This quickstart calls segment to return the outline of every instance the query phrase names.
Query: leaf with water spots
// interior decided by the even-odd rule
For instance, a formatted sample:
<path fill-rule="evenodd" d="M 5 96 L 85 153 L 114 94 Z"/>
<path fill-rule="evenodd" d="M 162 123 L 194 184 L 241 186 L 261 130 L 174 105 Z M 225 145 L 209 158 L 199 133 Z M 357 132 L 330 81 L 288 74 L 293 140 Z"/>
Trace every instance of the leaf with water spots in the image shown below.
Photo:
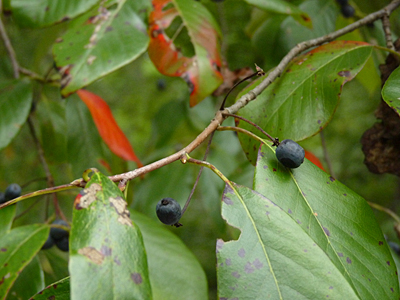
<path fill-rule="evenodd" d="M 294 59 L 288 66 L 281 77 L 277 79 L 252 102 L 242 109 L 239 114 L 254 122 L 271 135 L 282 140 L 289 138 L 297 141 L 305 139 L 319 132 L 329 123 L 337 107 L 343 85 L 355 77 L 362 68 L 371 54 L 372 46 L 364 42 L 342 41 L 335 41 L 316 48 Z M 240 135 L 241 144 L 249 160 L 255 165 L 259 142 L 247 136 Z M 239 126 L 258 134 L 257 130 L 243 121 L 239 121 Z M 256 82 L 242 92 L 239 96 L 255 87 L 260 81 Z"/>
<path fill-rule="evenodd" d="M 122 193 L 116 185 L 104 175 L 99 172 L 95 172 L 80 196 L 75 200 L 73 212 L 73 219 L 70 238 L 70 259 L 69 268 L 71 279 L 71 299 L 151 299 L 151 291 L 146 254 L 140 229 L 131 221 Z"/>
<path fill-rule="evenodd" d="M 385 102 L 398 114 L 400 115 L 400 89 L 399 85 L 400 77 L 400 68 L 396 68 L 391 74 L 385 83 L 383 88 L 382 91 L 382 97 Z"/>
<path fill-rule="evenodd" d="M 259 152 L 254 181 L 254 190 L 265 196 L 281 208 L 283 213 L 295 222 L 298 228 L 323 251 L 325 259 L 331 262 L 341 278 L 352 290 L 358 299 L 398 299 L 400 294 L 396 267 L 385 239 L 370 207 L 364 199 L 307 160 L 298 169 L 288 169 L 281 165 L 276 158 L 274 149 L 263 144 Z M 298 242 L 297 240 L 288 241 L 287 246 L 291 245 Z M 301 284 L 307 284 L 308 279 L 301 280 Z M 349 299 L 344 296 L 337 299 Z M 274 244 L 275 240 L 271 239 L 270 243 Z M 309 268 L 319 267 L 314 265 Z M 304 239 L 299 235 L 298 239 Z"/>

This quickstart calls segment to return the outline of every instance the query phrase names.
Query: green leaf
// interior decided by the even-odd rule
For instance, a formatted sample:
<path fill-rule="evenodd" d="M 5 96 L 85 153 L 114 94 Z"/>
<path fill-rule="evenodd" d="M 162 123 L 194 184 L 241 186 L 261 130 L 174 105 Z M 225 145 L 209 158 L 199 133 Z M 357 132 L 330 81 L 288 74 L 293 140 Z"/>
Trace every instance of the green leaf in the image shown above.
<path fill-rule="evenodd" d="M 338 104 L 342 86 L 347 82 L 354 78 L 361 69 L 371 54 L 372 46 L 364 42 L 336 41 L 324 45 L 314 49 L 294 59 L 288 66 L 280 78 L 276 80 L 253 101 L 241 110 L 239 114 L 257 124 L 272 136 L 278 137 L 282 140 L 289 138 L 297 141 L 305 139 L 316 134 L 328 124 L 334 113 Z M 259 142 L 247 136 L 239 135 L 242 146 L 249 160 L 254 164 L 256 160 L 256 156 Z M 241 120 L 239 126 L 258 134 L 257 129 Z M 260 81 L 257 81 L 243 91 L 241 95 L 257 85 Z"/>
<path fill-rule="evenodd" d="M 144 20 L 145 16 L 142 16 L 150 6 L 148 1 L 144 0 L 138 1 L 119 1 L 110 6 L 100 8 L 97 6 L 87 13 L 78 18 L 72 22 L 68 31 L 58 40 L 53 49 L 54 59 L 62 74 L 62 94 L 66 96 L 119 68 L 127 64 L 135 59 L 146 50 L 148 43 L 148 37 Z"/>
<path fill-rule="evenodd" d="M 48 286 L 43 290 L 36 295 L 35 295 L 29 300 L 47 300 L 51 299 L 60 300 L 70 300 L 70 277 L 66 277 L 66 278 L 60 280 Z"/>
<path fill-rule="evenodd" d="M 400 89 L 399 85 L 400 75 L 400 68 L 398 68 L 394 70 L 386 81 L 382 90 L 382 96 L 384 101 L 398 114 L 400 114 Z"/>
<path fill-rule="evenodd" d="M 260 295 L 265 299 L 358 299 L 350 285 L 327 257 L 323 250 L 313 240 L 287 213 L 274 203 L 260 194 L 245 187 L 232 184 L 231 187 L 227 185 L 223 195 L 222 214 L 229 224 L 241 230 L 241 234 L 238 240 L 226 242 L 218 239 L 217 246 L 217 262 L 218 290 L 220 298 L 229 299 L 260 299 Z"/>
<path fill-rule="evenodd" d="M 0 298 L 5 299 L 10 288 L 23 268 L 28 264 L 41 248 L 48 236 L 49 232 L 49 228 L 47 225 L 39 224 L 34 224 L 15 228 L 0 238 L 0 264 L 3 268 L 0 268 Z"/>
<path fill-rule="evenodd" d="M 13 219 L 15 215 L 16 209 L 16 205 L 13 205 L 0 209 L 0 237 L 8 233 L 12 225 Z"/>
<path fill-rule="evenodd" d="M 32 260 L 22 271 L 19 275 L 11 289 L 7 298 L 9 300 L 30 299 L 31 296 L 44 288 L 44 274 L 37 256 L 35 256 Z"/>
<path fill-rule="evenodd" d="M 28 117 L 32 102 L 32 87 L 30 82 L 24 81 L 14 81 L 0 85 L 0 110 L 2 113 L 0 120 L 0 149 L 1 149 L 7 146 L 17 134 Z"/>
<path fill-rule="evenodd" d="M 126 208 L 126 203 L 121 192 L 115 184 L 101 173 L 95 172 L 88 183 L 79 201 L 74 203 L 73 220 L 70 238 L 70 260 L 69 267 L 71 278 L 71 299 L 151 299 L 151 290 L 146 255 L 140 230 L 129 218 L 129 212 Z"/>
<path fill-rule="evenodd" d="M 325 254 L 325 259 L 333 263 L 342 280 L 347 282 L 359 299 L 398 299 L 399 293 L 398 278 L 395 265 L 388 246 L 371 209 L 363 198 L 324 172 L 307 160 L 297 169 L 290 170 L 282 166 L 276 159 L 274 150 L 270 147 L 263 145 L 259 153 L 254 182 L 254 189 L 278 205 L 286 215 L 290 217 L 297 225 Z M 307 284 L 308 279 L 304 279 L 300 284 Z M 298 240 L 286 244 L 292 246 Z M 338 299 L 349 299 L 344 296 Z M 310 269 L 318 266 L 310 265 Z"/>
<path fill-rule="evenodd" d="M 100 0 L 87 0 L 83 1 L 79 0 L 71 0 L 67 1 L 63 0 L 11 0 L 11 5 L 13 16 L 19 25 L 30 27 L 41 27 L 51 25 L 57 22 L 65 21 L 71 19 L 93 7 Z"/>
<path fill-rule="evenodd" d="M 297 21 L 301 24 L 311 28 L 312 24 L 311 20 L 308 14 L 304 12 L 293 4 L 286 2 L 282 0 L 271 0 L 267 1 L 261 0 L 244 0 L 248 3 L 263 10 L 264 10 L 276 13 L 290 15 Z"/>
<path fill-rule="evenodd" d="M 168 230 L 164 226 L 153 221 L 149 218 L 131 209 L 131 218 L 138 226 L 143 235 L 143 239 L 147 254 L 149 269 L 149 274 L 152 290 L 154 300 L 163 300 L 208 299 L 207 281 L 206 276 L 199 262 L 193 254 L 179 238 Z"/>

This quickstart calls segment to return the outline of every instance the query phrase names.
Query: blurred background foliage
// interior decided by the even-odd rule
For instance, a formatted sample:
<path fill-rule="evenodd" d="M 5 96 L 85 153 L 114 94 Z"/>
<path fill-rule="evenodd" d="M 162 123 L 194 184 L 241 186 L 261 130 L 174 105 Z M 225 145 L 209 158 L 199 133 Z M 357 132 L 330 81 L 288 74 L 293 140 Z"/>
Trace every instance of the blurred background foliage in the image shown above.
<path fill-rule="evenodd" d="M 109 105 L 118 123 L 132 144 L 136 154 L 145 165 L 173 153 L 190 143 L 209 123 L 224 97 L 211 96 L 193 108 L 189 108 L 189 92 L 183 80 L 160 75 L 145 53 L 137 60 L 91 84 L 88 89 L 101 96 Z M 313 29 L 301 26 L 291 17 L 263 11 L 241 0 L 210 1 L 202 0 L 219 24 L 223 33 L 222 54 L 231 70 L 258 65 L 267 70 L 278 64 L 280 60 L 296 43 L 326 34 L 351 23 L 357 19 L 383 7 L 391 1 L 379 0 L 350 0 L 356 11 L 355 18 L 344 18 L 335 0 L 295 0 L 289 1 L 308 13 L 313 22 Z M 374 111 L 380 103 L 380 76 L 377 66 L 384 62 L 386 53 L 375 49 L 373 56 L 357 78 L 344 86 L 339 106 L 331 122 L 323 131 L 323 138 L 319 134 L 301 143 L 304 148 L 314 153 L 327 170 L 328 166 L 324 158 L 323 140 L 330 159 L 334 176 L 369 201 L 377 203 L 399 213 L 399 178 L 392 175 L 377 175 L 370 173 L 364 164 L 360 141 L 362 134 L 376 122 Z M 110 176 L 136 168 L 135 163 L 124 161 L 110 152 L 99 136 L 87 109 L 76 96 L 68 99 L 68 103 L 60 95 L 59 87 L 36 83 L 34 87 L 34 103 L 31 115 L 56 185 L 68 183 L 80 177 L 88 162 Z M 207 274 L 211 298 L 216 296 L 215 246 L 217 237 L 226 240 L 238 237 L 238 231 L 227 226 L 220 215 L 221 195 L 224 185 L 211 171 L 205 169 L 187 212 L 182 219 L 183 227 L 169 229 L 180 237 L 198 258 Z M 176 162 L 131 181 L 127 200 L 131 207 L 157 221 L 155 205 L 163 197 L 174 197 L 183 207 L 197 175 L 198 167 Z M 25 194 L 46 187 L 45 175 L 29 127 L 25 124 L 11 144 L 0 152 L 0 191 L 12 182 L 20 183 Z M 13 21 L 13 16 L 6 13 L 3 18 L 21 66 L 43 75 L 53 69 L 52 44 L 68 27 L 68 22 L 40 29 L 21 28 Z M 234 132 L 216 132 L 208 160 L 233 181 L 251 187 L 254 169 L 247 161 Z M 54 213 L 50 196 L 29 199 L 18 204 L 15 226 L 43 222 Z M 39 255 L 47 285 L 68 275 L 67 255 L 54 248 Z M 380 20 L 373 25 L 357 30 L 340 39 L 359 40 L 384 45 Z M 0 48 L 0 82 L 12 79 L 12 67 L 2 42 Z M 56 194 L 63 211 L 71 220 L 72 204 L 79 189 Z M 383 212 L 375 212 L 388 240 L 399 242 L 393 229 L 394 222 Z M 70 136 L 86 136 L 85 144 L 90 146 L 83 154 L 73 152 L 67 147 Z M 400 24 L 398 10 L 391 18 L 394 35 L 399 34 Z M 202 159 L 206 145 L 202 145 L 191 156 Z M 68 124 L 78 124 L 81 130 L 72 133 Z M 99 157 L 108 162 L 110 171 L 99 162 Z M 233 102 L 234 95 L 228 99 L 228 105 Z M 30 267 L 38 267 L 35 259 Z M 231 119 L 225 122 L 234 125 Z"/>

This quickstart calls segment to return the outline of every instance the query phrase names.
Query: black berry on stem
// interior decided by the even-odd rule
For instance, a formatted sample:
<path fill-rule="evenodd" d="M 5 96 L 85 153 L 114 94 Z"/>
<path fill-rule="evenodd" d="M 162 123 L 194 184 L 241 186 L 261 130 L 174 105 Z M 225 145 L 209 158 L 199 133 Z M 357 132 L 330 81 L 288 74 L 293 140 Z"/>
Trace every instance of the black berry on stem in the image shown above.
<path fill-rule="evenodd" d="M 305 152 L 303 148 L 298 144 L 292 140 L 290 139 L 285 139 L 279 144 L 276 150 L 276 156 L 279 161 L 286 167 L 291 168 L 296 168 L 300 166 L 303 162 L 305 157 Z"/>
<path fill-rule="evenodd" d="M 167 225 L 172 225 L 178 226 L 182 225 L 178 223 L 181 217 L 181 208 L 178 202 L 177 202 L 172 198 L 164 198 L 158 202 L 156 206 L 156 213 L 158 217 L 161 222 Z"/>

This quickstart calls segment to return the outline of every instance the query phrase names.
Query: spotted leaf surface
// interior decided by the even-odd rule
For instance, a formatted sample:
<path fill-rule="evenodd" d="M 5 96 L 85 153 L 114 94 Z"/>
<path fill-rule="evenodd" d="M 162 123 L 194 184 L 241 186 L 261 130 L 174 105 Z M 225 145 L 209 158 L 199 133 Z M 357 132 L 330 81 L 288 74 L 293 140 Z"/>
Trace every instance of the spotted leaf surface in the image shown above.
<path fill-rule="evenodd" d="M 383 99 L 396 113 L 400 115 L 400 89 L 399 85 L 400 77 L 400 68 L 396 68 L 392 73 L 387 80 L 382 90 L 382 95 Z"/>
<path fill-rule="evenodd" d="M 270 134 L 281 139 L 291 139 L 297 141 L 305 139 L 319 132 L 329 123 L 337 107 L 343 85 L 355 77 L 362 68 L 371 54 L 372 46 L 364 42 L 342 41 L 335 41 L 316 48 L 294 59 L 283 73 L 281 77 L 276 80 L 254 101 L 250 103 L 240 111 L 240 115 L 254 122 Z M 244 135 L 240 135 L 240 141 L 245 152 L 250 161 L 255 165 L 259 143 Z M 258 134 L 255 128 L 240 120 L 239 126 Z M 242 93 L 246 92 L 257 85 L 257 81 Z"/>
<path fill-rule="evenodd" d="M 21 226 L 13 229 L 6 234 L 0 237 L 0 299 L 5 299 L 11 287 L 24 267 L 28 264 L 41 248 L 48 236 L 49 230 L 48 226 L 40 224 L 35 224 L 33 225 Z"/>
<path fill-rule="evenodd" d="M 122 193 L 114 183 L 101 173 L 95 172 L 92 176 L 86 187 L 74 203 L 72 228 L 70 238 L 70 259 L 69 268 L 71 279 L 71 299 L 151 299 L 151 290 L 148 272 L 147 259 L 140 229 L 131 221 Z"/>
<path fill-rule="evenodd" d="M 30 300 L 47 300 L 51 299 L 62 300 L 70 300 L 70 277 L 69 277 L 62 279 L 48 286 L 43 290 L 37 294 L 31 297 Z"/>
<path fill-rule="evenodd" d="M 194 106 L 210 94 L 222 83 L 223 79 L 220 72 L 221 62 L 219 40 L 219 28 L 212 16 L 202 4 L 196 1 L 178 0 L 152 0 L 154 9 L 150 15 L 149 21 L 150 23 L 149 28 L 150 42 L 148 51 L 150 58 L 161 73 L 168 76 L 181 77 L 187 82 L 190 92 L 190 106 Z M 175 45 L 173 39 L 169 38 L 165 31 L 176 18 L 181 18 L 194 50 L 194 56 L 185 56 Z"/>
<path fill-rule="evenodd" d="M 262 195 L 246 187 L 233 184 L 226 186 L 223 196 L 222 209 L 222 214 L 229 224 L 241 230 L 241 235 L 237 241 L 224 242 L 220 239 L 217 243 L 217 270 L 219 299 L 358 299 L 350 285 L 335 266 L 329 259 L 322 248 L 298 225 L 297 221 L 292 218 L 276 204 Z"/>
<path fill-rule="evenodd" d="M 99 0 L 87 0 L 83 1 L 79 0 L 72 0 L 68 1 L 62 0 L 43 0 L 39 1 L 23 0 L 11 0 L 10 2 L 14 19 L 20 24 L 27 27 L 41 27 L 51 25 L 57 22 L 66 21 L 73 18 L 89 9 L 99 2 Z"/>
<path fill-rule="evenodd" d="M 278 162 L 273 149 L 263 144 L 259 152 L 253 188 L 279 206 L 283 213 L 295 222 L 297 227 L 323 252 L 322 257 L 332 263 L 340 278 L 349 286 L 358 299 L 399 299 L 399 294 L 398 278 L 395 265 L 388 246 L 371 209 L 364 199 L 307 160 L 297 169 L 287 169 Z M 302 239 L 299 234 L 298 239 L 287 243 L 287 247 L 291 247 Z M 304 277 L 300 284 L 307 284 L 308 278 Z M 317 268 L 319 265 L 310 265 L 309 268 Z M 332 290 L 340 287 L 332 284 Z M 344 296 L 337 299 L 349 299 Z M 275 244 L 274 239 L 270 243 Z M 328 281 L 328 277 L 324 277 Z"/>
<path fill-rule="evenodd" d="M 69 29 L 63 36 L 56 40 L 53 50 L 54 57 L 57 66 L 62 76 L 62 94 L 66 96 L 117 69 L 127 64 L 135 59 L 146 50 L 148 43 L 148 38 L 144 21 L 150 8 L 148 1 L 144 0 L 127 1 L 122 0 L 118 1 L 102 1 L 91 10 L 71 22 Z"/>

